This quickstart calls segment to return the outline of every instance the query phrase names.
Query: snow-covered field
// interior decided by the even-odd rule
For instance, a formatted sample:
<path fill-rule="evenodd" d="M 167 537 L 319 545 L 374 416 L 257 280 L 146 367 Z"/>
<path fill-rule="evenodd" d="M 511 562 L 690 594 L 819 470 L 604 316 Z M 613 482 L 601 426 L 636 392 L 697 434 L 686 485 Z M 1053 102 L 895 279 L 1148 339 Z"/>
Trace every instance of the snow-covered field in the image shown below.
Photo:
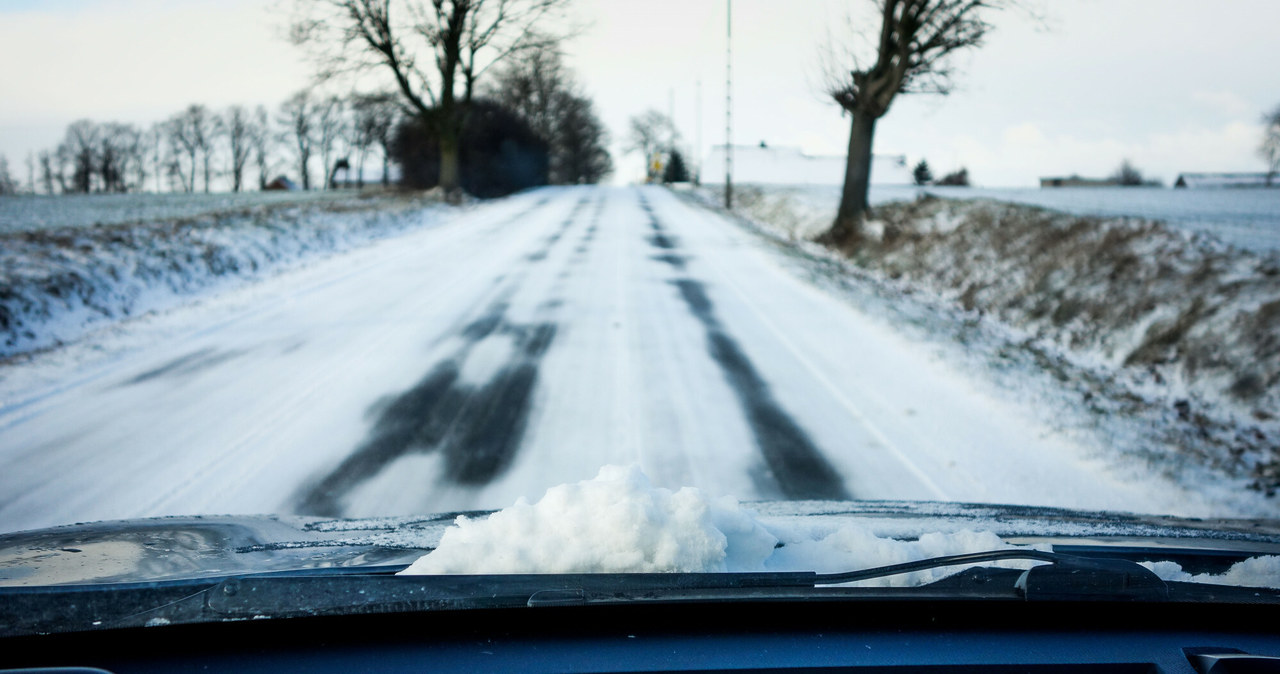
<path fill-rule="evenodd" d="M 212 214 L 258 209 L 274 206 L 347 201 L 357 198 L 358 193 L 347 191 L 257 191 L 237 193 L 186 194 L 182 193 L 151 194 L 145 193 L 74 195 L 16 195 L 0 197 L 0 233 L 49 229 L 64 229 L 163 220 L 177 220 Z"/>
<path fill-rule="evenodd" d="M 0 234 L 0 357 L 7 357 L 77 339 L 86 331 L 131 316 L 169 307 L 256 278 L 261 278 L 318 255 L 331 254 L 414 227 L 433 217 L 434 200 L 417 197 L 384 196 L 366 199 L 318 199 L 303 205 L 288 201 L 249 210 L 231 210 L 188 218 L 167 218 L 145 222 L 89 227 L 74 226 L 35 228 Z M 166 213 L 169 194 L 139 212 Z M 69 196 L 63 215 L 74 216 L 84 204 Z M 146 195 L 121 196 L 144 204 Z M 63 203 L 61 197 L 47 202 Z"/>
<path fill-rule="evenodd" d="M 257 278 L 194 302 L 117 323 L 76 342 L 11 361 L 0 370 L 0 531 L 86 520 L 191 513 L 287 513 L 370 516 L 506 507 L 520 497 L 537 499 L 551 486 L 591 478 L 604 464 L 638 465 L 659 488 L 699 487 L 706 495 L 749 499 L 884 498 L 995 502 L 1198 515 L 1276 515 L 1276 501 L 1248 488 L 1250 475 L 1217 467 L 1141 430 L 1174 419 L 1128 415 L 1099 393 L 1094 402 L 1034 360 L 1044 353 L 1021 348 L 1012 333 L 877 279 L 829 255 L 814 253 L 660 188 L 546 188 L 491 202 Z M 1004 370 L 974 365 L 1004 355 Z"/>
<path fill-rule="evenodd" d="M 1280 249 L 1280 189 L 1071 188 L 1046 189 L 1026 188 L 1005 189 L 872 185 L 870 197 L 872 204 L 914 200 L 921 192 L 954 199 L 981 199 L 1026 204 L 1078 215 L 1133 217 L 1162 221 L 1189 232 L 1209 234 L 1237 247 L 1260 252 Z M 746 205 L 763 199 L 763 207 L 790 212 L 788 230 L 800 238 L 808 238 L 827 226 L 839 203 L 839 187 L 826 185 L 768 186 L 737 185 L 737 193 Z"/>

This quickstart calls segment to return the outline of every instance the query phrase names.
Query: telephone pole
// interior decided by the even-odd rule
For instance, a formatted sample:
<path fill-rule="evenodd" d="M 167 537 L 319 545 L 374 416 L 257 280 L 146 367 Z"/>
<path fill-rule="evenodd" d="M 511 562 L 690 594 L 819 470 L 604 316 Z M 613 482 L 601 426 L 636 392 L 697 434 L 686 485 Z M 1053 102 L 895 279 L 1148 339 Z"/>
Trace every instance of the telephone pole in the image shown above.
<path fill-rule="evenodd" d="M 732 209 L 732 166 L 733 160 L 732 137 L 732 93 L 731 24 L 731 6 L 732 0 L 726 0 L 726 118 L 725 141 L 725 209 Z"/>

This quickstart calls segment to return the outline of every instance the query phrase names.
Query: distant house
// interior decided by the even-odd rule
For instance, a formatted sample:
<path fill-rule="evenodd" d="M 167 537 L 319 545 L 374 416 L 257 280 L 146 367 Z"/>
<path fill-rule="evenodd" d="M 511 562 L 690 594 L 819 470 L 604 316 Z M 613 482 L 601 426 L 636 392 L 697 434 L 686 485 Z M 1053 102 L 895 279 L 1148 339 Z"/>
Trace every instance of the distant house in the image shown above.
<path fill-rule="evenodd" d="M 758 145 L 733 145 L 733 182 L 744 184 L 814 185 L 839 185 L 843 183 L 847 159 L 841 155 L 812 155 L 804 153 L 798 147 L 770 146 L 762 142 Z M 914 183 L 904 155 L 874 155 L 872 164 L 871 183 L 881 185 L 907 185 Z M 725 145 L 714 146 L 701 168 L 701 182 L 706 183 L 722 183 L 725 175 Z"/>
<path fill-rule="evenodd" d="M 1116 186 L 1120 185 L 1119 181 L 1113 178 L 1086 178 L 1076 175 L 1062 177 L 1040 177 L 1040 188 L 1087 187 L 1099 187 Z"/>
<path fill-rule="evenodd" d="M 269 191 L 294 191 L 300 189 L 294 182 L 284 175 L 280 175 L 266 185 L 263 189 Z"/>
<path fill-rule="evenodd" d="M 362 180 L 359 170 L 355 168 L 350 168 L 343 170 L 335 171 L 332 181 L 332 188 L 355 188 L 359 186 L 370 187 L 381 186 L 383 178 L 381 164 L 371 165 L 364 168 Z M 399 165 L 391 164 L 387 173 L 388 184 L 398 185 L 402 176 Z"/>
<path fill-rule="evenodd" d="M 1180 174 L 1174 184 L 1174 188 L 1191 188 L 1195 189 L 1218 188 L 1266 187 L 1268 174 L 1264 172 L 1240 172 L 1238 173 L 1186 173 Z M 1280 175 L 1271 182 L 1275 186 L 1280 187 Z"/>

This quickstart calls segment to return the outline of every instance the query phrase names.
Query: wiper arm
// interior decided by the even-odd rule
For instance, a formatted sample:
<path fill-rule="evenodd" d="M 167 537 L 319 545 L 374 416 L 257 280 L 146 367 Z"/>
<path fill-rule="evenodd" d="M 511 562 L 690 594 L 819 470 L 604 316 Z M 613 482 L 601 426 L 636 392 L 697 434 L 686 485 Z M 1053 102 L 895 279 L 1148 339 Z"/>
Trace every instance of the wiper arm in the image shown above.
<path fill-rule="evenodd" d="M 1093 558 L 1032 550 L 1011 549 L 938 557 L 905 563 L 850 572 L 815 575 L 814 584 L 820 586 L 855 582 L 932 569 L 1004 560 L 1031 560 L 1049 563 L 1028 569 L 1018 577 L 1015 587 L 1024 598 L 1030 600 L 1096 599 L 1117 600 L 1167 600 L 1170 594 L 1167 584 L 1147 568 L 1128 560 Z"/>

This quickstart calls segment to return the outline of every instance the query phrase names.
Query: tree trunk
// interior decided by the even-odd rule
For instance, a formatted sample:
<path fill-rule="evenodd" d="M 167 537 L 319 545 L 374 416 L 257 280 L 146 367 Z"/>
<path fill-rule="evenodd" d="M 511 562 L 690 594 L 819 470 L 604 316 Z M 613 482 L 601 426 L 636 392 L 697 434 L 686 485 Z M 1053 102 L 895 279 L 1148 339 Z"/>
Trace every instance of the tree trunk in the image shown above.
<path fill-rule="evenodd" d="M 440 162 L 439 185 L 447 195 L 453 195 L 460 190 L 459 174 L 459 155 L 457 138 L 452 138 L 442 135 L 440 139 Z"/>
<path fill-rule="evenodd" d="M 857 110 L 852 114 L 852 118 L 845 177 L 840 205 L 833 225 L 820 239 L 823 243 L 840 247 L 848 247 L 856 243 L 862 232 L 862 224 L 869 207 L 868 196 L 871 167 L 873 140 L 877 117 Z"/>

